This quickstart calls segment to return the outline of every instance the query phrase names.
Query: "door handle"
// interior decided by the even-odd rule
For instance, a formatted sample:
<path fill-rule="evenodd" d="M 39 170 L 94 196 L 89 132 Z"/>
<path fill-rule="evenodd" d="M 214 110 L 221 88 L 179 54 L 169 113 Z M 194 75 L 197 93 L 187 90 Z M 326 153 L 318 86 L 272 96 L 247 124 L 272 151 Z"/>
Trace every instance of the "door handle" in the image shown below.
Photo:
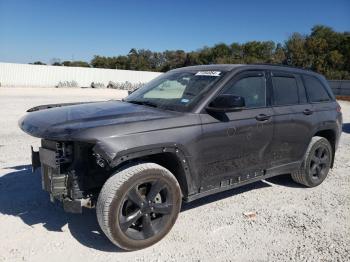
<path fill-rule="evenodd" d="M 314 114 L 312 113 L 314 112 L 310 109 L 306 109 L 303 111 L 303 114 L 308 115 Z"/>
<path fill-rule="evenodd" d="M 271 116 L 263 114 L 260 114 L 255 117 L 257 121 L 265 121 L 269 119 L 270 119 Z"/>

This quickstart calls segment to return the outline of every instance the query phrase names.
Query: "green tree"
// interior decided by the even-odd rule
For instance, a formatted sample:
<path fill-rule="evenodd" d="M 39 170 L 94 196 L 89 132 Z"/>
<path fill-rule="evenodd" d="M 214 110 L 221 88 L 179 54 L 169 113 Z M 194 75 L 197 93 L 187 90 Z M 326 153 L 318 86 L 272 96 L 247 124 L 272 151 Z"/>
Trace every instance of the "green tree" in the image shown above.
<path fill-rule="evenodd" d="M 70 66 L 75 67 L 90 67 L 90 64 L 86 62 L 82 61 L 74 61 L 70 63 Z"/>
<path fill-rule="evenodd" d="M 272 57 L 271 63 L 280 64 L 285 64 L 286 62 L 286 52 L 282 45 L 283 44 L 278 43 L 275 50 L 274 51 Z"/>
<path fill-rule="evenodd" d="M 100 68 L 109 68 L 108 58 L 107 57 L 95 55 L 93 59 L 92 59 L 90 63 L 93 66 L 91 67 Z"/>
<path fill-rule="evenodd" d="M 71 66 L 71 61 L 63 61 L 62 64 L 64 66 Z"/>
<path fill-rule="evenodd" d="M 38 65 L 46 65 L 46 64 L 40 61 L 36 61 L 32 63 L 29 64 Z"/>
<path fill-rule="evenodd" d="M 282 44 L 271 41 L 252 41 L 244 43 L 239 43 L 235 42 L 229 45 L 222 43 L 217 44 L 212 47 L 205 46 L 195 51 L 187 52 L 180 50 L 167 50 L 163 52 L 156 52 L 146 49 L 140 49 L 132 48 L 127 55 L 123 55 L 110 57 L 100 56 L 94 56 L 90 63 L 91 67 L 102 68 L 122 69 L 152 71 L 167 71 L 179 67 L 203 64 L 228 63 L 264 63 L 287 64 L 303 68 L 308 68 L 318 72 L 324 74 L 329 78 L 346 79 L 350 78 L 350 32 L 336 32 L 332 28 L 321 25 L 316 25 L 311 30 L 310 34 L 303 35 L 299 33 L 294 33 Z M 66 61 L 61 64 L 71 66 L 75 62 Z M 87 67 L 87 63 L 79 65 Z"/>
<path fill-rule="evenodd" d="M 308 66 L 308 54 L 307 54 L 305 45 L 306 43 L 306 38 L 300 34 L 298 33 L 293 33 L 288 39 L 285 43 L 285 50 L 287 61 L 288 64 L 299 67 L 304 67 Z"/>
<path fill-rule="evenodd" d="M 235 63 L 243 63 L 243 60 L 244 52 L 241 44 L 237 43 L 232 43 L 230 47 L 231 49 L 232 62 Z"/>

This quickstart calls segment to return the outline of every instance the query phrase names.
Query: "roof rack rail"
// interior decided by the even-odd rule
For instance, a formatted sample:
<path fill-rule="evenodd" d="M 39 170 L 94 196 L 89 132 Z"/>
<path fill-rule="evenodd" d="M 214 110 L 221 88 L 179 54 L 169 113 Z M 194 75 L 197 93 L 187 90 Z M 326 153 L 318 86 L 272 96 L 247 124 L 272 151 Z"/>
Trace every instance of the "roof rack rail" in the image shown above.
<path fill-rule="evenodd" d="M 284 67 L 298 69 L 310 71 L 312 71 L 312 69 L 311 68 L 299 67 L 294 66 L 285 64 L 281 64 L 265 63 L 254 63 L 250 64 L 246 64 L 249 65 L 262 65 L 275 66 Z"/>

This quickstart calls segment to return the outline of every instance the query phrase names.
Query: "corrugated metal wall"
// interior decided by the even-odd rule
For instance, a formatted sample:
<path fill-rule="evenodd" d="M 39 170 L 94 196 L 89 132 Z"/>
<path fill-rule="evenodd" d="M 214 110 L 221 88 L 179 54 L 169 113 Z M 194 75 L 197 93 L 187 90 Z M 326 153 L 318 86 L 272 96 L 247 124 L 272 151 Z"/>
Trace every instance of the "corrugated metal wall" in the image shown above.
<path fill-rule="evenodd" d="M 335 95 L 344 96 L 350 96 L 350 80 L 329 80 L 330 87 L 331 87 Z"/>
<path fill-rule="evenodd" d="M 116 83 L 122 83 L 127 81 L 133 84 L 140 83 L 146 83 L 162 73 L 154 72 L 135 71 L 127 70 L 105 69 L 74 67 L 39 65 L 20 64 L 8 63 L 0 63 L 0 82 L 1 86 L 16 87 L 52 87 L 69 82 L 75 81 L 79 87 L 89 87 L 92 82 L 97 83 L 101 83 L 107 86 L 110 80 Z"/>
<path fill-rule="evenodd" d="M 11 87 L 53 87 L 61 85 L 63 86 L 73 84 L 79 87 L 89 87 L 91 83 L 100 84 L 107 86 L 110 81 L 117 83 L 123 83 L 127 81 L 133 84 L 146 83 L 161 74 L 157 72 L 133 71 L 129 70 L 105 69 L 91 68 L 71 67 L 40 65 L 5 63 L 0 63 L 0 86 Z M 329 80 L 329 83 L 335 95 L 350 95 L 350 80 Z"/>

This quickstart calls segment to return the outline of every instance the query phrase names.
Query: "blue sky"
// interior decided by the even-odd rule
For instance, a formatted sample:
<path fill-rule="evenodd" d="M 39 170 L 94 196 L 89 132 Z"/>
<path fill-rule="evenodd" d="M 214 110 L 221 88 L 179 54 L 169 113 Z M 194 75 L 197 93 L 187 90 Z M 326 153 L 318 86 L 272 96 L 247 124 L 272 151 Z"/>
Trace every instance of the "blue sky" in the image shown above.
<path fill-rule="evenodd" d="M 350 31 L 350 0 L 308 0 L 279 1 L 273 0 L 262 1 L 254 0 L 237 1 L 171 0 L 156 1 L 78 0 L 0 0 L 0 61 L 26 63 L 40 60 L 49 63 L 53 57 L 63 60 L 81 60 L 90 61 L 93 55 L 102 55 L 111 56 L 123 54 L 127 54 L 131 48 L 143 48 L 155 51 L 162 51 L 168 49 L 182 49 L 188 51 L 222 42 L 229 44 L 233 42 L 244 42 L 252 40 L 271 40 L 282 43 L 292 32 L 309 33 L 312 26 L 316 24 L 324 24 L 332 27 L 338 31 Z"/>

